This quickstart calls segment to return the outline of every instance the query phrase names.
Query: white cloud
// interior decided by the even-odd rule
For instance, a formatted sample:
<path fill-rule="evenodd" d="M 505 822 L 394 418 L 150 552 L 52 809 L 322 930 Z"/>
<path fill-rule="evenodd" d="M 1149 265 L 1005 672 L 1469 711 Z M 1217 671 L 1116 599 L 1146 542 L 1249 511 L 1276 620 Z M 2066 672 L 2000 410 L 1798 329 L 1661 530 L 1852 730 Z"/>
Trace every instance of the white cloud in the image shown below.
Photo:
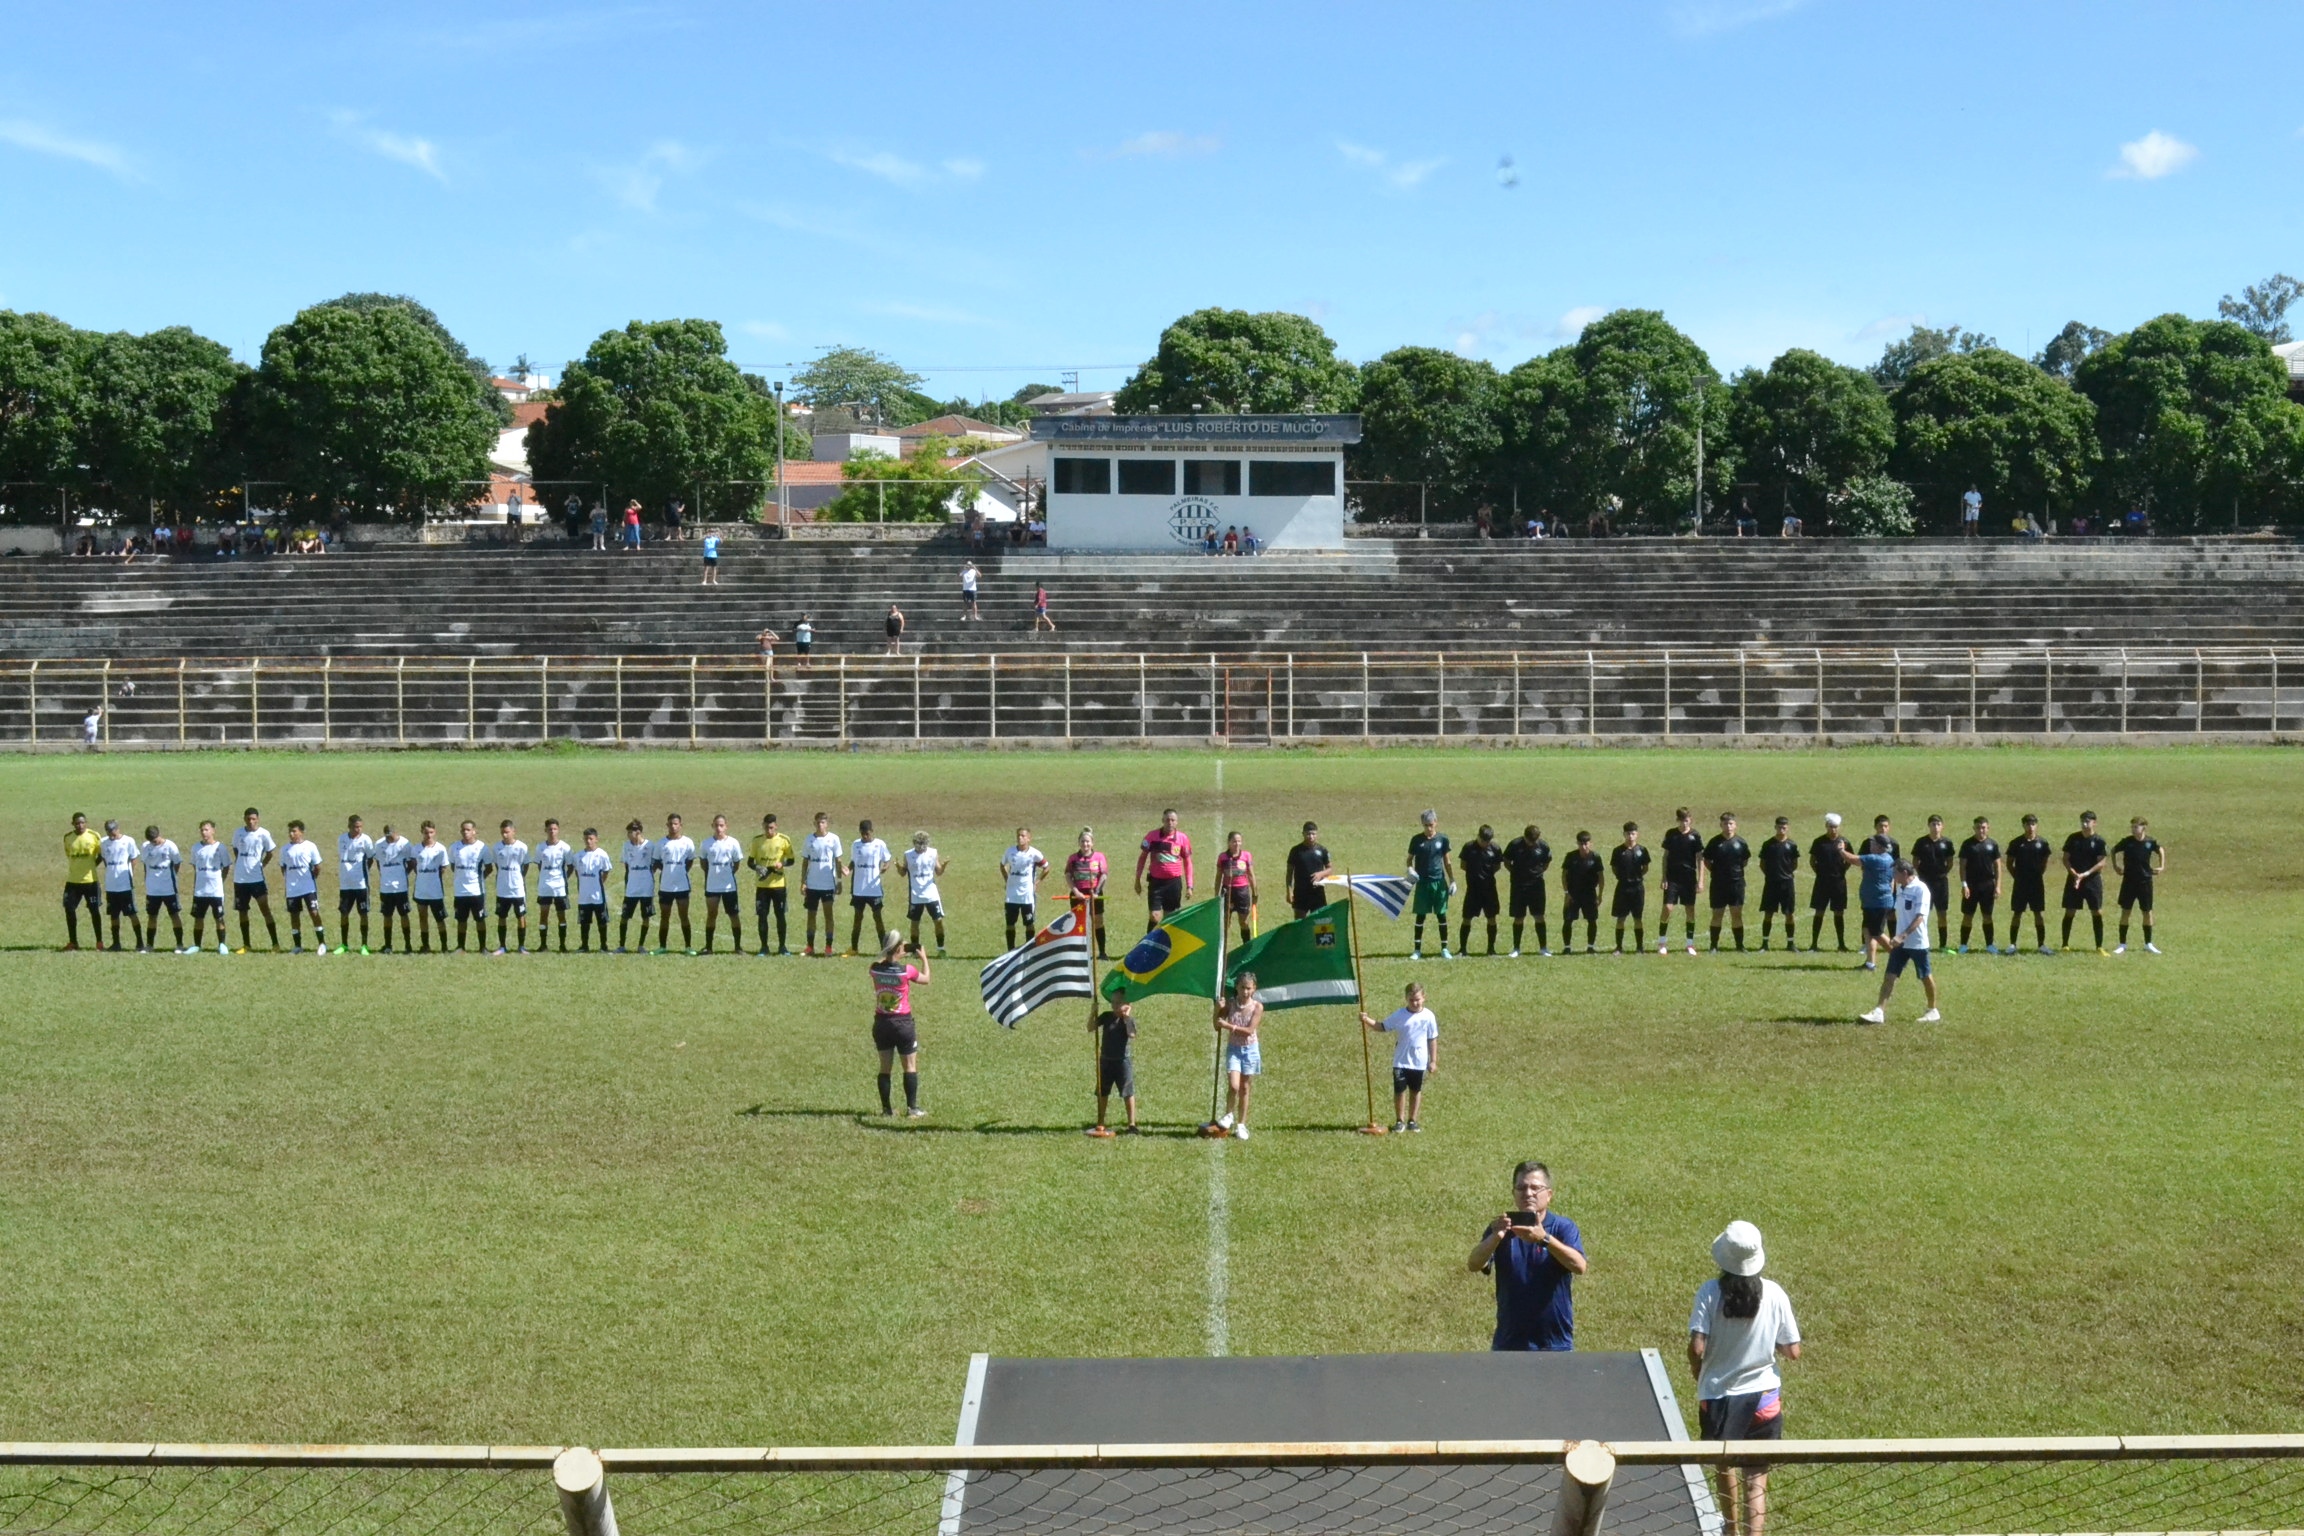
<path fill-rule="evenodd" d="M 2139 139 L 2120 145 L 2121 164 L 2106 174 L 2121 179 L 2159 179 L 2180 171 L 2199 157 L 2200 152 L 2196 146 L 2156 129 Z"/>
<path fill-rule="evenodd" d="M 669 174 L 687 174 L 703 162 L 701 152 L 677 141 L 667 139 L 655 142 L 635 161 L 626 165 L 603 167 L 595 173 L 600 182 L 619 203 L 636 212 L 649 213 L 656 211 L 658 197 Z"/>
<path fill-rule="evenodd" d="M 1418 187 L 1434 172 L 1446 164 L 1445 158 L 1401 162 L 1393 160 L 1386 152 L 1341 140 L 1336 146 L 1347 163 L 1371 171 L 1396 191 L 1411 191 Z"/>
<path fill-rule="evenodd" d="M 835 149 L 829 153 L 829 158 L 836 164 L 903 186 L 915 185 L 925 179 L 925 169 L 916 163 L 886 151 L 869 152 Z"/>
<path fill-rule="evenodd" d="M 70 136 L 38 123 L 21 119 L 0 120 L 0 141 L 28 151 L 79 162 L 107 172 L 124 180 L 132 178 L 133 172 L 125 153 L 115 146 L 99 141 Z"/>
<path fill-rule="evenodd" d="M 1562 314 L 1554 324 L 1553 333 L 1564 340 L 1573 340 L 1579 337 L 1587 327 L 1609 312 L 1602 306 L 1587 305 L 1573 307 Z"/>
<path fill-rule="evenodd" d="M 330 117 L 341 133 L 379 156 L 416 169 L 446 185 L 448 177 L 440 162 L 438 145 L 433 140 L 398 133 L 368 125 L 360 113 L 340 109 Z"/>
<path fill-rule="evenodd" d="M 1802 8 L 1807 0 L 1696 0 L 1674 7 L 1670 13 L 1673 30 L 1683 38 L 1695 39 L 1732 31 L 1751 25 L 1780 18 Z"/>
<path fill-rule="evenodd" d="M 946 159 L 940 163 L 948 175 L 960 180 L 975 180 L 983 176 L 987 168 L 983 161 L 972 158 L 961 157 Z"/>
<path fill-rule="evenodd" d="M 1170 159 L 1212 154 L 1221 149 L 1221 140 L 1215 135 L 1193 135 L 1175 130 L 1157 130 L 1136 135 L 1106 151 L 1082 151 L 1088 158 L 1101 159 L 1142 158 L 1163 158 Z"/>
<path fill-rule="evenodd" d="M 1887 336 L 1907 334 L 1912 327 L 1925 325 L 1928 321 L 1925 312 L 1884 316 L 1867 323 L 1852 334 L 1850 339 L 1857 342 L 1875 341 Z"/>

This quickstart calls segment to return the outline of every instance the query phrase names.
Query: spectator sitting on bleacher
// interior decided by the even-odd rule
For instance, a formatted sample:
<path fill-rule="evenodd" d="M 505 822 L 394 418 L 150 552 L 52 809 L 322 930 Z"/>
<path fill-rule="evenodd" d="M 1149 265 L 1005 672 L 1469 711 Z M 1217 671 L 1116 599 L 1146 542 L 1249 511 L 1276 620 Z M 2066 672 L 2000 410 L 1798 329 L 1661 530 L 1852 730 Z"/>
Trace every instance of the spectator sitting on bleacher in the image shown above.
<path fill-rule="evenodd" d="M 1253 556 L 1261 553 L 1263 547 L 1251 528 L 1243 524 L 1242 533 L 1242 547 L 1245 554 Z"/>
<path fill-rule="evenodd" d="M 1797 514 L 1787 511 L 1782 520 L 1780 537 L 1787 539 L 1802 537 L 1804 522 Z"/>
<path fill-rule="evenodd" d="M 1220 536 L 1211 527 L 1204 539 L 1202 545 L 1202 550 L 1205 555 L 1214 556 L 1221 552 Z"/>

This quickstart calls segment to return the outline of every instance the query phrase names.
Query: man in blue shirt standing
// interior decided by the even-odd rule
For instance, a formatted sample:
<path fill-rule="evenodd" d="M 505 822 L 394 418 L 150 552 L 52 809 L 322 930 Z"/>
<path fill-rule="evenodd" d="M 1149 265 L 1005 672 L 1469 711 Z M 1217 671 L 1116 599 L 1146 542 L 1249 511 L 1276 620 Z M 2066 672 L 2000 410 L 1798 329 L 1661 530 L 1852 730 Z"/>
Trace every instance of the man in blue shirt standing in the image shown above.
<path fill-rule="evenodd" d="M 1490 1348 L 1499 1351 L 1565 1351 L 1573 1349 L 1573 1278 L 1589 1272 L 1577 1224 L 1548 1210 L 1552 1192 L 1549 1171 L 1541 1162 L 1527 1161 L 1515 1168 L 1512 1181 L 1518 1207 L 1493 1220 L 1467 1261 L 1469 1271 L 1495 1275 L 1497 1321 Z"/>
<path fill-rule="evenodd" d="M 1856 859 L 1860 867 L 1860 902 L 1863 914 L 1865 946 L 1862 970 L 1869 971 L 1876 969 L 1875 952 L 1889 949 L 1889 940 L 1894 931 L 1895 903 L 1894 870 L 1900 858 L 1896 846 L 1883 830 L 1878 832 L 1864 844 Z"/>

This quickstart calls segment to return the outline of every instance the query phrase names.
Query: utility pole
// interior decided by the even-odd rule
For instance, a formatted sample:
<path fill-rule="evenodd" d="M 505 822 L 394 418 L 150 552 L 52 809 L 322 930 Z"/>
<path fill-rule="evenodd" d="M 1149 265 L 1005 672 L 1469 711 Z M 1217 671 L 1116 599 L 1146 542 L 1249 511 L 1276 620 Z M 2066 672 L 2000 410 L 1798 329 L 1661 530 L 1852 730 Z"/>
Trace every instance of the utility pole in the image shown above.
<path fill-rule="evenodd" d="M 776 381 L 774 387 L 776 423 L 775 434 L 777 465 L 777 521 L 780 532 L 785 527 L 787 516 L 785 466 L 785 413 L 783 399 L 784 381 Z"/>
<path fill-rule="evenodd" d="M 1694 505 L 1694 532 L 1701 535 L 1704 509 L 1704 432 L 1703 413 L 1704 395 L 1703 386 L 1700 380 L 1696 390 L 1697 408 Z"/>

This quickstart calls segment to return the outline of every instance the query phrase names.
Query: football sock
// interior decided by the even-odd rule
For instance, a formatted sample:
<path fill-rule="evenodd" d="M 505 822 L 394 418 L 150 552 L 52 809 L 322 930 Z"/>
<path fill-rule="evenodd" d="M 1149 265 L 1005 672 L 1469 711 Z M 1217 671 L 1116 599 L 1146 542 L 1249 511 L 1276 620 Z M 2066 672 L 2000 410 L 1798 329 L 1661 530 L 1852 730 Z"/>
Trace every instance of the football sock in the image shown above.
<path fill-rule="evenodd" d="M 892 1105 L 891 1094 L 892 1078 L 889 1072 L 882 1072 L 877 1075 L 877 1085 L 879 1097 L 884 1114 L 892 1113 Z"/>
<path fill-rule="evenodd" d="M 917 1109 L 919 1105 L 919 1076 L 917 1071 L 906 1071 L 903 1075 L 903 1087 L 908 1108 Z"/>

